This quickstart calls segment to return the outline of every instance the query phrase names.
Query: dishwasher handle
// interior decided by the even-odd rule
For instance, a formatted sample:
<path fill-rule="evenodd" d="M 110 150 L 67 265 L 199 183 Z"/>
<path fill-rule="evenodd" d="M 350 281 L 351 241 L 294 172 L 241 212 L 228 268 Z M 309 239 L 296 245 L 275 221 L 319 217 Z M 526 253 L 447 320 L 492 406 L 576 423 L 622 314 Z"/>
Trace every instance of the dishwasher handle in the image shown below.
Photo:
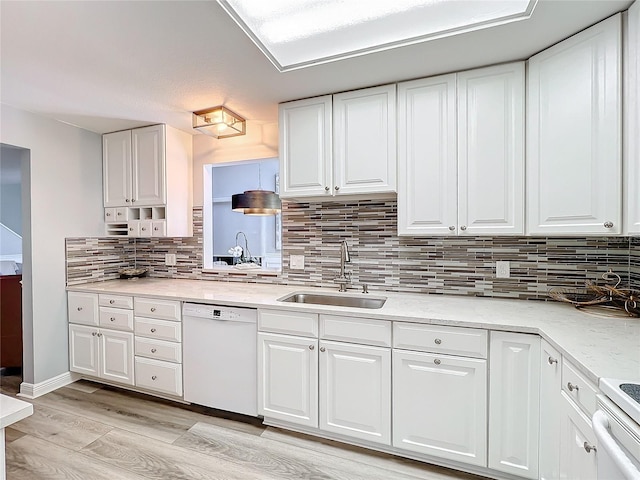
<path fill-rule="evenodd" d="M 613 461 L 621 471 L 627 480 L 636 480 L 640 479 L 640 472 L 631 461 L 613 438 L 609 429 L 609 421 L 605 413 L 601 410 L 597 410 L 593 415 L 592 420 L 592 427 L 598 441 L 598 447 L 606 451 Z"/>

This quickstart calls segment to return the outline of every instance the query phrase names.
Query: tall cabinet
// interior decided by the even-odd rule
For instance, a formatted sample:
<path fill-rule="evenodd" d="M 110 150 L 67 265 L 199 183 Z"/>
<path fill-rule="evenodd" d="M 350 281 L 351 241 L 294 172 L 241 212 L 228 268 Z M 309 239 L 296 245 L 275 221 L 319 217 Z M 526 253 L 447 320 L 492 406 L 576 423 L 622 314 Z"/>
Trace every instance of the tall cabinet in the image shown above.
<path fill-rule="evenodd" d="M 529 233 L 534 235 L 573 234 L 617 234 L 622 232 L 621 86 L 621 15 L 618 14 L 547 49 L 529 59 L 528 82 L 527 180 L 528 202 L 527 220 Z"/>
<path fill-rule="evenodd" d="M 524 62 L 513 63 L 402 83 L 398 85 L 399 112 L 398 170 L 399 174 L 398 221 L 400 235 L 476 235 L 481 234 L 504 235 L 524 234 Z"/>
<path fill-rule="evenodd" d="M 624 140 L 625 194 L 625 204 L 626 232 L 632 235 L 640 235 L 640 2 L 635 2 L 629 9 L 626 19 L 627 23 L 626 39 L 627 47 L 625 59 L 625 78 L 624 95 L 625 115 L 623 136 Z"/>

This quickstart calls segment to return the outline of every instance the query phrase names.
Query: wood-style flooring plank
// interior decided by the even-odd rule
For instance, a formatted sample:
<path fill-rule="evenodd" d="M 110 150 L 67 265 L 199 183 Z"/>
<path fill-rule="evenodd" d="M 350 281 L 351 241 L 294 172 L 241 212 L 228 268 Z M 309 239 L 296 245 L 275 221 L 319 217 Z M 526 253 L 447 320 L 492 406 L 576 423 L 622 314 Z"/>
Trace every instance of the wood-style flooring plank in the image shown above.
<path fill-rule="evenodd" d="M 8 444 L 24 436 L 25 434 L 17 430 L 10 426 L 5 428 L 5 443 Z"/>
<path fill-rule="evenodd" d="M 278 478 L 262 471 L 259 465 L 241 465 L 180 447 L 151 439 L 141 442 L 139 436 L 123 430 L 114 429 L 85 448 L 81 452 L 96 459 L 148 478 L 163 480 L 274 480 Z"/>
<path fill-rule="evenodd" d="M 78 450 L 89 444 L 112 429 L 113 427 L 74 414 L 68 413 L 42 405 L 34 405 L 34 414 L 12 425 L 18 431 L 52 442 L 60 446 L 74 450 Z"/>
<path fill-rule="evenodd" d="M 105 463 L 29 435 L 25 436 L 8 444 L 6 448 L 6 460 L 7 480 L 141 480 L 145 478 L 109 464 Z"/>

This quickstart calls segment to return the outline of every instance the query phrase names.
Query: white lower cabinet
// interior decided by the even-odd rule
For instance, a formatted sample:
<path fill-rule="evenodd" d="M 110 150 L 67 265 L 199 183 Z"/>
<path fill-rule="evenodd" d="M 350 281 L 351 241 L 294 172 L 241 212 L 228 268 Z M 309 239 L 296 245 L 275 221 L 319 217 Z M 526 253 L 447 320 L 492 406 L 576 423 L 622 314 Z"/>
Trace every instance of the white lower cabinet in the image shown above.
<path fill-rule="evenodd" d="M 536 335 L 492 331 L 490 335 L 489 394 L 489 432 L 488 467 L 495 470 L 532 479 L 538 479 L 539 404 L 540 352 L 540 337 Z"/>
<path fill-rule="evenodd" d="M 558 478 L 565 480 L 595 480 L 597 476 L 597 453 L 595 447 L 596 439 L 589 419 L 569 397 L 563 391 L 560 395 L 560 429 L 560 474 Z"/>
<path fill-rule="evenodd" d="M 480 466 L 486 466 L 487 447 L 486 443 L 487 421 L 487 360 L 438 354 L 393 350 L 393 446 L 410 451 Z"/>
<path fill-rule="evenodd" d="M 323 430 L 377 443 L 390 444 L 391 430 L 391 356 L 390 349 L 386 348 L 337 342 L 321 341 L 319 351 L 319 402 L 320 408 L 319 427 Z"/>
<path fill-rule="evenodd" d="M 129 385 L 134 385 L 133 362 L 133 334 L 129 332 L 124 332 L 70 324 L 69 328 L 70 350 L 70 370 L 74 372 L 97 377 L 107 380 Z"/>
<path fill-rule="evenodd" d="M 176 396 L 182 396 L 183 389 L 182 384 L 182 364 L 156 360 L 136 356 L 135 360 L 136 376 L 136 386 L 147 389 Z"/>
<path fill-rule="evenodd" d="M 258 337 L 258 410 L 261 415 L 299 425 L 311 427 L 318 427 L 318 339 L 266 333 L 259 332 Z"/>
<path fill-rule="evenodd" d="M 541 340 L 540 371 L 540 423 L 539 446 L 539 480 L 555 480 L 559 478 L 560 446 L 560 403 L 561 399 L 560 395 L 562 378 L 561 354 L 545 340 Z"/>

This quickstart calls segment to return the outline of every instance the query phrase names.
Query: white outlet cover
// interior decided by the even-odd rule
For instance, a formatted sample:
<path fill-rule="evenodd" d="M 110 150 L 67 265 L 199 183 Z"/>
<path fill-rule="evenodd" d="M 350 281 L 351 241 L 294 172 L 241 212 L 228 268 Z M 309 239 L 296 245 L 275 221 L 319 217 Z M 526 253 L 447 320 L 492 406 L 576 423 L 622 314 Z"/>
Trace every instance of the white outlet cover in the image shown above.
<path fill-rule="evenodd" d="M 305 257 L 302 255 L 290 255 L 289 261 L 290 267 L 290 269 L 295 270 L 304 270 L 304 263 Z"/>
<path fill-rule="evenodd" d="M 510 262 L 508 261 L 497 261 L 496 264 L 496 277 L 499 278 L 510 278 Z"/>
<path fill-rule="evenodd" d="M 168 266 L 175 266 L 177 262 L 176 255 L 177 254 L 165 254 L 165 265 Z"/>

